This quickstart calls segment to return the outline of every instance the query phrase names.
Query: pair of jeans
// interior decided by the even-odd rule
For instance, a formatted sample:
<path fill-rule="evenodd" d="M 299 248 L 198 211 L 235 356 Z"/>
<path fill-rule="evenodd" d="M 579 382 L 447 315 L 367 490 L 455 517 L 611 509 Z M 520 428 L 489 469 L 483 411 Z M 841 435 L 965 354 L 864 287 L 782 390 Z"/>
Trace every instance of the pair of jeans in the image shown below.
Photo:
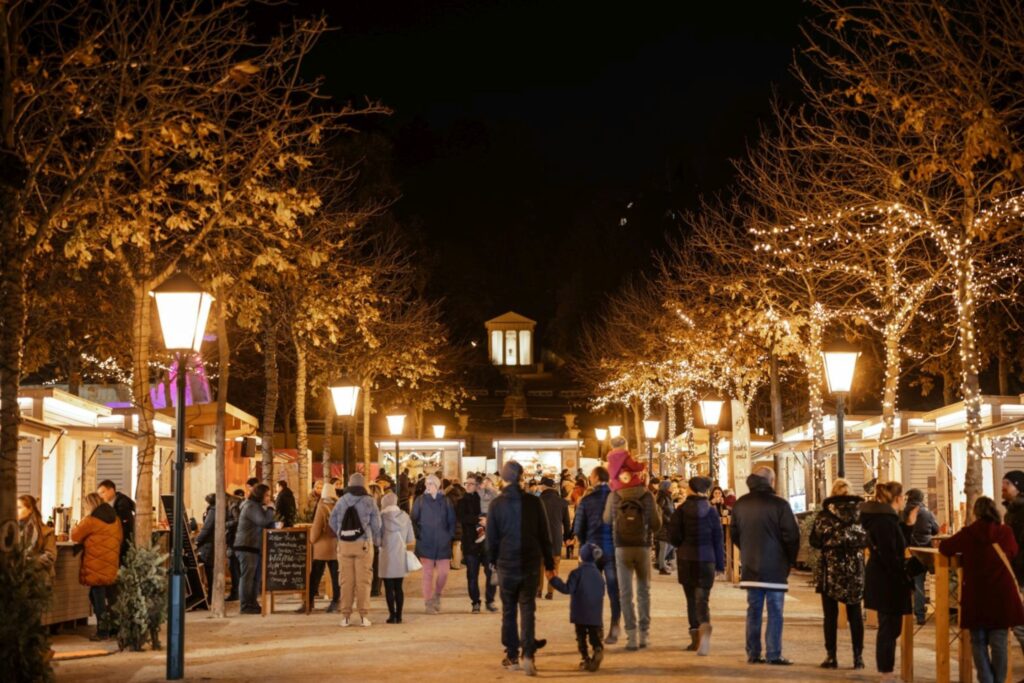
<path fill-rule="evenodd" d="M 473 605 L 479 605 L 481 601 L 479 582 L 479 575 L 481 567 L 483 567 L 485 576 L 485 599 L 487 604 L 494 603 L 497 587 L 491 583 L 492 572 L 490 567 L 482 556 L 469 554 L 462 557 L 467 570 L 467 583 L 469 596 Z"/>
<path fill-rule="evenodd" d="M 913 610 L 915 617 L 918 622 L 923 622 L 927 616 L 926 605 L 926 596 L 925 585 L 927 573 L 922 573 L 915 576 L 913 580 L 914 584 L 913 606 Z"/>
<path fill-rule="evenodd" d="M 240 609 L 245 610 L 255 610 L 260 608 L 257 596 L 259 595 L 261 586 L 260 567 L 261 558 L 260 553 L 236 550 L 239 561 L 241 573 L 240 580 Z"/>
<path fill-rule="evenodd" d="M 433 560 L 422 557 L 420 558 L 423 573 L 422 580 L 422 589 L 424 600 L 428 601 L 442 596 L 449 572 L 451 563 L 451 559 L 445 559 Z"/>
<path fill-rule="evenodd" d="M 111 632 L 106 623 L 104 623 L 104 617 L 114 601 L 115 597 L 115 586 L 111 585 L 109 586 L 94 586 L 89 588 L 89 597 L 97 622 L 97 635 L 104 637 L 108 636 Z"/>
<path fill-rule="evenodd" d="M 510 660 L 518 660 L 521 647 L 523 657 L 532 658 L 536 650 L 535 635 L 536 592 L 541 576 L 536 572 L 523 575 L 511 575 L 499 571 L 499 587 L 502 604 L 502 643 Z"/>
<path fill-rule="evenodd" d="M 882 674 L 892 673 L 895 666 L 895 657 L 897 642 L 901 634 L 903 615 L 878 612 L 878 619 L 879 623 L 876 639 L 876 663 L 877 671 Z"/>
<path fill-rule="evenodd" d="M 384 578 L 383 581 L 386 599 L 389 615 L 394 617 L 401 618 L 404 605 L 404 578 Z"/>
<path fill-rule="evenodd" d="M 663 541 L 658 541 L 658 562 L 657 566 L 659 570 L 665 569 L 669 568 L 674 551 L 674 547 L 670 543 Z"/>
<path fill-rule="evenodd" d="M 601 625 L 591 625 L 575 624 L 575 630 L 578 649 L 583 659 L 589 659 L 593 654 L 603 649 L 602 638 Z M 588 640 L 591 649 L 588 650 Z"/>
<path fill-rule="evenodd" d="M 978 676 L 978 683 L 1003 683 L 1006 679 L 1008 664 L 1008 629 L 1002 629 L 987 630 L 981 629 L 970 629 L 972 652 L 976 672 Z"/>
<path fill-rule="evenodd" d="M 241 572 L 239 560 L 233 549 L 229 555 L 229 568 L 231 583 L 231 587 L 228 600 L 237 600 L 239 596 L 239 589 Z"/>
<path fill-rule="evenodd" d="M 376 548 L 368 541 L 338 541 L 337 548 L 341 588 L 341 613 L 347 619 L 352 613 L 355 604 L 361 617 L 367 616 L 369 611 L 373 560 Z"/>
<path fill-rule="evenodd" d="M 611 556 L 605 555 L 603 561 L 598 563 L 600 569 L 604 576 L 610 606 L 611 620 L 612 624 L 618 624 L 621 619 L 621 606 L 617 570 L 613 553 Z"/>
<path fill-rule="evenodd" d="M 823 594 L 821 595 L 824 617 L 824 639 L 827 653 L 834 656 L 837 649 L 837 639 L 839 608 L 839 602 Z M 863 650 L 864 634 L 863 616 L 860 603 L 846 604 L 846 609 L 851 635 L 852 646 L 854 654 L 861 654 Z"/>
<path fill-rule="evenodd" d="M 325 569 L 329 571 L 331 582 L 331 602 L 336 603 L 339 601 L 340 593 L 338 560 L 313 560 L 310 572 L 309 587 L 309 600 L 310 608 L 314 607 L 316 594 Z"/>
<path fill-rule="evenodd" d="M 1024 651 L 1024 625 L 1012 627 L 1012 631 L 1023 651 Z M 1024 599 L 1024 592 L 1023 590 L 1020 596 L 1023 601 Z"/>
<path fill-rule="evenodd" d="M 765 640 L 766 658 L 770 661 L 780 659 L 782 654 L 783 609 L 786 591 L 755 588 L 748 588 L 747 593 L 746 640 L 746 652 L 749 658 L 757 658 L 761 656 L 761 629 L 764 607 L 767 602 L 767 626 L 765 630 Z"/>
<path fill-rule="evenodd" d="M 649 549 L 645 547 L 616 547 L 615 552 L 616 571 L 619 579 L 619 596 L 627 633 L 639 629 L 642 633 L 650 630 L 650 589 L 651 561 Z M 633 575 L 636 575 L 636 604 L 634 604 L 633 587 Z"/>
<path fill-rule="evenodd" d="M 697 562 L 686 560 L 688 566 L 683 568 L 685 574 L 683 588 L 686 600 L 689 630 L 697 630 L 701 624 L 710 623 L 710 617 L 709 600 L 715 577 L 715 565 L 711 562 Z"/>

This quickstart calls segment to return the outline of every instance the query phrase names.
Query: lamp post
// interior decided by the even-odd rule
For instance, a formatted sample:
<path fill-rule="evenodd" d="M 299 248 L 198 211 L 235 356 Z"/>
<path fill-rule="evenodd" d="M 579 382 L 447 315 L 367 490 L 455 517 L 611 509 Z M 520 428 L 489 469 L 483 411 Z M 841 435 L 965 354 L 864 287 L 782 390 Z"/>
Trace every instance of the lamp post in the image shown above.
<path fill-rule="evenodd" d="M 845 477 L 845 437 L 844 426 L 845 398 L 850 392 L 857 360 L 860 354 L 859 348 L 845 342 L 838 342 L 829 345 L 823 350 L 822 354 L 829 391 L 836 396 L 837 448 L 837 475 L 840 479 Z"/>
<path fill-rule="evenodd" d="M 660 430 L 661 420 L 644 420 L 643 422 L 645 437 L 648 444 L 648 477 L 652 476 L 653 468 L 653 443 L 657 438 Z"/>
<path fill-rule="evenodd" d="M 342 438 L 342 454 L 343 476 L 347 479 L 355 469 L 354 456 L 348 447 L 348 439 L 351 423 L 356 413 L 358 398 L 360 390 L 360 385 L 346 379 L 330 387 L 333 402 L 337 416 L 344 418 L 344 428 Z M 325 485 L 330 473 L 324 473 Z"/>
<path fill-rule="evenodd" d="M 405 413 L 397 413 L 386 416 L 390 436 L 395 437 L 395 462 L 396 466 L 395 477 L 397 483 L 400 464 L 400 437 L 404 430 L 404 425 L 406 417 Z"/>
<path fill-rule="evenodd" d="M 598 457 L 599 463 L 603 458 L 603 446 L 605 441 L 608 437 L 608 429 L 604 428 L 595 428 L 594 432 L 598 445 Z"/>
<path fill-rule="evenodd" d="M 174 497 L 172 543 L 172 564 L 169 579 L 168 636 L 166 675 L 168 680 L 181 680 L 184 675 L 184 628 L 187 593 L 183 554 L 185 528 L 183 495 L 184 491 L 186 371 L 190 356 L 200 350 L 213 297 L 207 293 L 189 276 L 179 271 L 149 293 L 155 301 L 166 349 L 175 353 L 177 365 L 176 449 L 174 471 Z"/>
<path fill-rule="evenodd" d="M 709 443 L 708 447 L 709 461 L 709 475 L 714 484 L 718 484 L 717 443 L 717 430 L 722 408 L 724 401 L 716 399 L 704 399 L 699 402 L 703 422 L 709 433 Z"/>

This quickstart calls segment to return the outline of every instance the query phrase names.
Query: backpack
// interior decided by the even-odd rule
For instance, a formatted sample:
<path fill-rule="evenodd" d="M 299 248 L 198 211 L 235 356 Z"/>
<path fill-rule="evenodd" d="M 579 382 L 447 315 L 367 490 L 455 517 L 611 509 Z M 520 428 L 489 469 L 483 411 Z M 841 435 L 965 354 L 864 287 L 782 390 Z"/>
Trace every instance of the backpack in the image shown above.
<path fill-rule="evenodd" d="M 354 504 L 347 508 L 343 516 L 339 536 L 339 540 L 351 542 L 359 540 L 364 536 L 365 531 L 355 505 Z"/>
<path fill-rule="evenodd" d="M 616 545 L 634 547 L 647 545 L 647 527 L 644 517 L 644 507 L 638 499 L 623 499 L 619 501 L 614 520 L 614 526 L 616 537 Z"/>

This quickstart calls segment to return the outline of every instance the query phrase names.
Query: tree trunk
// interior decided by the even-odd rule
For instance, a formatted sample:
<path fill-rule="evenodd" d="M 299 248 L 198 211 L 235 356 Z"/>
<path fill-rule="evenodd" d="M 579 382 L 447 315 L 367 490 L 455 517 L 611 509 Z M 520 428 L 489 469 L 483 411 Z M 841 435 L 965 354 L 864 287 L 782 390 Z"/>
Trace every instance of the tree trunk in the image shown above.
<path fill-rule="evenodd" d="M 901 368 L 900 335 L 896 323 L 890 323 L 887 327 L 884 335 L 885 349 L 885 373 L 883 387 L 882 410 L 882 430 L 880 434 L 880 442 L 886 443 L 895 437 L 895 424 L 897 405 L 897 394 Z M 877 476 L 879 483 L 889 480 L 891 473 L 891 449 L 886 446 L 881 446 L 879 453 L 879 462 Z"/>
<path fill-rule="evenodd" d="M 671 474 L 682 474 L 678 465 L 678 448 L 675 440 L 676 432 L 676 396 L 673 394 L 664 397 L 666 419 L 665 434 L 666 451 L 663 455 L 666 463 L 666 469 Z"/>
<path fill-rule="evenodd" d="M 372 407 L 372 380 L 364 380 L 362 385 L 363 403 L 363 422 L 362 441 L 364 472 L 365 477 L 370 477 L 371 446 L 370 439 L 370 431 Z M 352 461 L 356 462 L 356 457 L 352 457 Z"/>
<path fill-rule="evenodd" d="M 306 419 L 307 365 L 307 352 L 302 340 L 297 337 L 293 337 L 296 355 L 295 411 L 297 448 L 299 459 L 299 491 L 295 491 L 300 511 L 305 509 L 311 485 L 310 475 L 312 454 L 308 447 L 308 429 Z"/>
<path fill-rule="evenodd" d="M 261 448 L 262 456 L 262 481 L 273 489 L 274 473 L 274 453 L 273 440 L 275 429 L 279 388 L 276 327 L 269 315 L 265 321 L 264 363 L 265 375 L 265 394 Z"/>
<path fill-rule="evenodd" d="M 783 411 L 778 356 L 774 351 L 769 354 L 770 403 L 773 438 L 774 443 L 782 442 L 784 432 Z M 789 481 L 788 474 L 788 454 L 776 453 L 773 458 L 776 475 L 776 491 L 779 496 L 789 499 L 788 486 Z"/>
<path fill-rule="evenodd" d="M 3 268 L 0 284 L 2 295 L 2 333 L 0 337 L 0 522 L 2 531 L 7 534 L 7 525 L 16 519 L 17 465 L 19 442 L 20 411 L 17 399 L 21 379 L 23 352 L 27 316 L 26 295 L 26 262 L 20 253 L 6 253 L 1 256 Z M 0 207 L 3 214 L 4 244 L 15 244 L 17 230 L 15 217 L 9 214 L 10 204 Z M 5 203 L 12 198 L 6 190 L 0 197 Z M 12 533 L 17 534 L 17 526 Z"/>
<path fill-rule="evenodd" d="M 824 469 L 820 460 L 819 451 L 825 443 L 824 431 L 822 385 L 824 379 L 823 362 L 821 356 L 823 329 L 819 321 L 813 319 L 809 325 L 808 346 L 804 355 L 808 382 L 809 412 L 812 429 L 812 449 L 807 479 L 810 484 L 806 492 L 808 509 L 812 503 L 820 500 L 823 492 L 821 488 L 824 483 Z"/>
<path fill-rule="evenodd" d="M 1008 353 L 1005 348 L 1001 345 L 998 352 L 998 390 L 1000 396 L 1010 396 L 1010 386 L 1009 382 L 1011 367 L 1011 362 Z"/>
<path fill-rule="evenodd" d="M 150 547 L 153 524 L 154 495 L 153 488 L 153 464 L 155 453 L 156 437 L 153 425 L 155 414 L 150 393 L 150 371 L 149 367 L 152 314 L 152 298 L 148 295 L 151 288 L 147 282 L 136 283 L 133 292 L 132 350 L 133 381 L 132 385 L 134 402 L 139 413 L 139 429 L 142 435 L 138 452 L 138 480 L 136 486 L 135 546 L 146 548 Z M 187 372 L 187 367 L 178 367 L 177 372 Z M 184 456 L 176 453 L 175 458 Z"/>
<path fill-rule="evenodd" d="M 970 520 L 974 503 L 982 494 L 983 481 L 982 464 L 983 449 L 978 432 L 981 426 L 981 395 L 979 377 L 980 362 L 976 339 L 974 286 L 975 286 L 974 264 L 967 248 L 958 262 L 956 298 L 958 316 L 961 386 L 966 416 L 965 436 L 967 459 L 964 488 L 967 499 L 967 519 Z"/>
<path fill-rule="evenodd" d="M 221 290 L 216 296 L 216 322 L 219 366 L 216 411 L 215 458 L 215 514 L 214 551 L 215 549 L 211 611 L 214 618 L 225 618 L 225 572 L 228 564 L 226 534 L 227 499 L 226 490 L 226 414 L 230 367 L 230 349 L 227 331 L 224 294 Z"/>
<path fill-rule="evenodd" d="M 69 351 L 69 356 L 67 360 L 68 366 L 68 392 L 73 395 L 79 396 L 82 382 L 81 361 L 81 352 L 75 344 Z"/>
<path fill-rule="evenodd" d="M 336 415 L 332 397 L 329 388 L 326 392 L 326 407 L 324 415 L 324 438 L 322 446 L 322 478 L 326 486 L 328 484 L 331 476 L 331 460 L 333 429 Z"/>
<path fill-rule="evenodd" d="M 639 398 L 633 398 L 631 402 L 631 407 L 633 415 L 633 424 L 635 435 L 635 445 L 634 458 L 641 460 L 644 453 L 644 434 L 642 424 L 642 404 Z"/>

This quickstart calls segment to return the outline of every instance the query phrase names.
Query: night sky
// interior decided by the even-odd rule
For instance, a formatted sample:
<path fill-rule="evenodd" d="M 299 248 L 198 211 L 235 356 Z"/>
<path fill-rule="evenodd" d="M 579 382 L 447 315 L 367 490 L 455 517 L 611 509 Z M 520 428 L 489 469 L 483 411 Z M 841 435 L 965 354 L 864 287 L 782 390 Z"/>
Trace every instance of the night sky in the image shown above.
<path fill-rule="evenodd" d="M 800 42 L 799 25 L 805 7 L 795 0 L 760 3 L 657 3 L 621 4 L 610 11 L 582 2 L 411 1 L 387 0 L 334 2 L 314 1 L 262 11 L 256 17 L 264 28 L 291 15 L 306 16 L 325 12 L 336 30 L 325 37 L 308 64 L 309 76 L 324 75 L 326 91 L 339 101 L 375 97 L 395 110 L 389 119 L 357 124 L 391 144 L 391 173 L 402 194 L 394 213 L 411 235 L 429 272 L 428 295 L 444 297 L 447 321 L 458 337 L 483 336 L 482 322 L 511 308 L 540 321 L 541 344 L 571 353 L 578 325 L 594 314 L 625 277 L 650 266 L 650 253 L 681 228 L 681 213 L 694 207 L 698 196 L 724 190 L 732 180 L 731 158 L 739 157 L 767 116 L 773 88 L 787 95 L 795 88 L 788 70 Z"/>

